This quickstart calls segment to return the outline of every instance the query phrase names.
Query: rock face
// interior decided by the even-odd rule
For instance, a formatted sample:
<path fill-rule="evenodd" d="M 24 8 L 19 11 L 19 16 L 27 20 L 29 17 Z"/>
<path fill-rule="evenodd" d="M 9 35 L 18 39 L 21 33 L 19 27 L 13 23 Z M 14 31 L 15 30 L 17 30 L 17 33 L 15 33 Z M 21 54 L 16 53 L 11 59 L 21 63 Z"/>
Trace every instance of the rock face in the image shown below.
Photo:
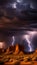
<path fill-rule="evenodd" d="M 25 53 L 29 54 L 27 53 L 35 53 L 33 52 L 27 52 L 23 51 L 25 50 L 25 47 L 23 45 L 19 45 L 18 43 L 13 46 L 9 46 L 8 48 L 4 49 L 0 49 L 0 53 L 11 54 L 15 54 L 16 55 L 20 53 L 21 52 L 25 54 Z M 37 53 L 37 50 L 36 51 Z"/>
<path fill-rule="evenodd" d="M 11 46 L 7 48 L 6 53 L 8 53 L 12 52 L 14 54 L 19 54 L 21 50 L 22 52 L 24 49 L 25 48 L 21 45 L 17 44 L 15 46 Z"/>
<path fill-rule="evenodd" d="M 2 49 L 4 48 L 0 49 L 0 54 L 7 52 L 6 51 L 6 49 Z"/>
<path fill-rule="evenodd" d="M 12 55 L 15 50 L 15 46 L 11 46 L 6 49 L 6 54 L 12 53 Z"/>
<path fill-rule="evenodd" d="M 14 54 L 18 54 L 20 52 L 19 45 L 17 43 L 15 46 L 15 50 Z"/>
<path fill-rule="evenodd" d="M 15 54 L 19 54 L 21 50 L 23 53 L 24 47 L 22 45 L 16 44 L 16 45 L 8 47 L 7 49 L 0 49 L 0 53 L 4 53 L 9 54 L 10 53 Z"/>
<path fill-rule="evenodd" d="M 0 53 L 2 53 L 2 49 L 0 49 Z"/>
<path fill-rule="evenodd" d="M 0 53 L 2 53 L 4 54 L 0 55 L 0 64 L 4 62 L 4 64 L 15 65 L 24 65 L 22 64 L 26 65 L 24 64 L 30 65 L 34 65 L 32 64 L 36 61 L 37 63 L 37 48 L 34 53 L 28 54 L 30 53 L 27 54 L 23 53 L 23 48 L 24 50 L 23 46 L 21 46 L 17 44 L 15 46 L 11 46 L 6 49 L 7 50 L 0 49 Z M 3 52 L 4 52 L 5 53 L 3 53 Z M 3 60 L 3 61 L 2 62 L 2 60 Z"/>

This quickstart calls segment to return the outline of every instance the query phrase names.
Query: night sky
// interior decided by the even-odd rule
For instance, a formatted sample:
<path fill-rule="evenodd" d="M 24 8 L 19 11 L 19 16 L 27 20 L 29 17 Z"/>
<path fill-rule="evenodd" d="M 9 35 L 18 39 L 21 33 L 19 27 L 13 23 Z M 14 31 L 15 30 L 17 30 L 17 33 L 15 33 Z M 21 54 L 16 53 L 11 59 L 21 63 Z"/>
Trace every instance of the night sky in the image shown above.
<path fill-rule="evenodd" d="M 18 44 L 23 46 L 24 47 L 24 51 L 27 52 L 33 52 L 36 48 L 37 50 L 37 31 L 21 31 L 25 34 L 21 34 L 20 36 L 20 33 L 14 34 L 14 36 L 12 32 L 12 34 L 8 33 L 10 34 L 4 33 L 0 33 L 0 48 L 2 48 L 6 49 L 7 47 L 16 45 L 18 42 Z M 25 32 L 26 33 L 24 33 L 24 32 Z M 17 34 L 18 34 L 18 35 L 17 36 Z M 1 44 L 2 44 L 2 45 L 1 46 Z"/>
<path fill-rule="evenodd" d="M 34 20 L 37 20 L 37 0 L 0 0 L 0 19 L 1 23 L 0 27 L 2 27 L 2 25 L 6 23 L 10 23 L 12 24 L 7 26 L 12 27 L 14 25 L 15 26 L 19 26 L 17 27 L 22 26 L 24 26 L 28 24 L 28 25 L 31 24 L 36 23 L 37 21 Z M 6 25 L 5 24 L 5 26 L 6 26 Z"/>
<path fill-rule="evenodd" d="M 37 29 L 37 0 L 0 0 L 0 30 L 2 26 L 2 28 L 6 28 L 6 29 L 3 29 L 3 30 L 7 30 L 7 27 L 9 29 L 15 28 L 15 27 L 18 28 L 18 27 L 24 27 L 27 26 L 27 27 L 32 27 L 32 28 L 35 28 L 35 25 Z M 20 37 L 15 36 L 14 38 L 13 34 L 12 35 L 7 35 L 7 34 L 0 34 L 0 42 L 2 42 L 5 41 L 8 48 L 8 46 L 15 44 L 15 42 L 19 42 L 20 45 L 22 43 L 23 44 L 23 43 L 27 43 L 23 45 L 26 45 L 26 49 L 27 51 L 31 51 L 31 47 L 32 47 L 32 49 L 34 51 L 35 48 L 34 48 L 34 45 L 36 47 L 35 42 L 36 40 L 35 41 L 32 41 L 32 45 L 31 46 L 27 45 L 29 43 L 29 45 L 31 40 L 30 40 L 30 36 L 32 34 L 28 35 L 28 37 L 26 39 L 24 39 L 21 41 L 22 37 L 20 38 Z M 37 38 L 36 35 L 35 38 L 32 39 L 32 37 L 31 38 L 32 40 L 34 40 L 34 39 Z M 14 40 L 17 39 L 17 41 Z M 29 47 L 30 47 L 30 50 L 29 50 Z M 11 34 L 11 33 L 8 33 Z M 34 24 L 34 23 L 36 23 Z M 12 44 L 12 43 L 14 43 Z M 10 31 L 11 32 L 11 31 Z M 28 34 L 28 33 L 27 33 Z M 37 34 L 36 34 L 37 35 Z M 6 35 L 7 35 L 7 36 Z M 34 35 L 33 35 L 34 36 Z M 29 37 L 29 38 L 28 37 Z M 20 42 L 19 41 L 20 41 Z M 34 43 L 34 44 L 33 43 Z M 33 46 L 32 45 L 33 45 Z M 27 49 L 28 49 L 28 50 Z"/>

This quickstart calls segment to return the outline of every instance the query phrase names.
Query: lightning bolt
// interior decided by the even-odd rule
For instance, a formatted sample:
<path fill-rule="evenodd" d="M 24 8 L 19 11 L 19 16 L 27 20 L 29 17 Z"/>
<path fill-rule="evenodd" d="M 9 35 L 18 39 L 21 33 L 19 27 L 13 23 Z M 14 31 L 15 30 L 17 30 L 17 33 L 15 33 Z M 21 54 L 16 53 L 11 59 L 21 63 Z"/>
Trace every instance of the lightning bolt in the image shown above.
<path fill-rule="evenodd" d="M 15 39 L 14 35 L 12 38 L 13 39 L 12 44 L 13 45 L 14 45 Z"/>
<path fill-rule="evenodd" d="M 29 39 L 29 35 L 25 35 L 25 38 L 28 43 L 29 49 L 30 47 L 29 51 L 31 52 L 32 50 L 31 43 Z"/>

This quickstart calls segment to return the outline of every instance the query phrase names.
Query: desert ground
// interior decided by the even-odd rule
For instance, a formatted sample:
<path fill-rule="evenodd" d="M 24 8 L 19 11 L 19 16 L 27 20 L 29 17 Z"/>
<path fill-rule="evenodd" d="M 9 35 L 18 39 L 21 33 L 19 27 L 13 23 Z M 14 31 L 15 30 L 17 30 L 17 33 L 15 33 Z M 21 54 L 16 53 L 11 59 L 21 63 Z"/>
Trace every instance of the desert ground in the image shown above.
<path fill-rule="evenodd" d="M 19 50 L 19 46 L 17 45 L 16 44 L 15 51 L 13 51 L 14 49 L 14 47 L 7 48 L 5 51 L 3 49 L 0 55 L 0 65 L 37 65 L 37 50 L 34 51 L 36 52 L 30 53 L 24 53 L 24 52 Z"/>

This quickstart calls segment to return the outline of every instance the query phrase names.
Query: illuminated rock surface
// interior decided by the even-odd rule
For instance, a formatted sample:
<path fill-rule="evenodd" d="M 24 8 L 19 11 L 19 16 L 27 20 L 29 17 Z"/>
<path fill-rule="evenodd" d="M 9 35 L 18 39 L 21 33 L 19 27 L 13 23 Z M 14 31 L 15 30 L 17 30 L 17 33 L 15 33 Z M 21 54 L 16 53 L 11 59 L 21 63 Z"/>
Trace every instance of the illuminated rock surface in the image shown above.
<path fill-rule="evenodd" d="M 37 63 L 37 50 L 34 52 L 29 54 L 28 52 L 28 54 L 24 53 L 22 52 L 24 51 L 20 51 L 18 44 L 17 44 L 15 48 L 15 52 L 12 53 L 13 49 L 12 51 L 9 51 L 9 48 L 5 50 L 7 50 L 7 51 L 3 53 L 2 52 L 2 56 L 0 53 L 0 64 L 3 63 L 6 65 L 6 64 L 13 65 L 36 65 Z M 10 54 L 10 52 L 11 52 L 11 53 Z M 19 52 L 19 53 L 18 54 L 18 52 Z"/>

